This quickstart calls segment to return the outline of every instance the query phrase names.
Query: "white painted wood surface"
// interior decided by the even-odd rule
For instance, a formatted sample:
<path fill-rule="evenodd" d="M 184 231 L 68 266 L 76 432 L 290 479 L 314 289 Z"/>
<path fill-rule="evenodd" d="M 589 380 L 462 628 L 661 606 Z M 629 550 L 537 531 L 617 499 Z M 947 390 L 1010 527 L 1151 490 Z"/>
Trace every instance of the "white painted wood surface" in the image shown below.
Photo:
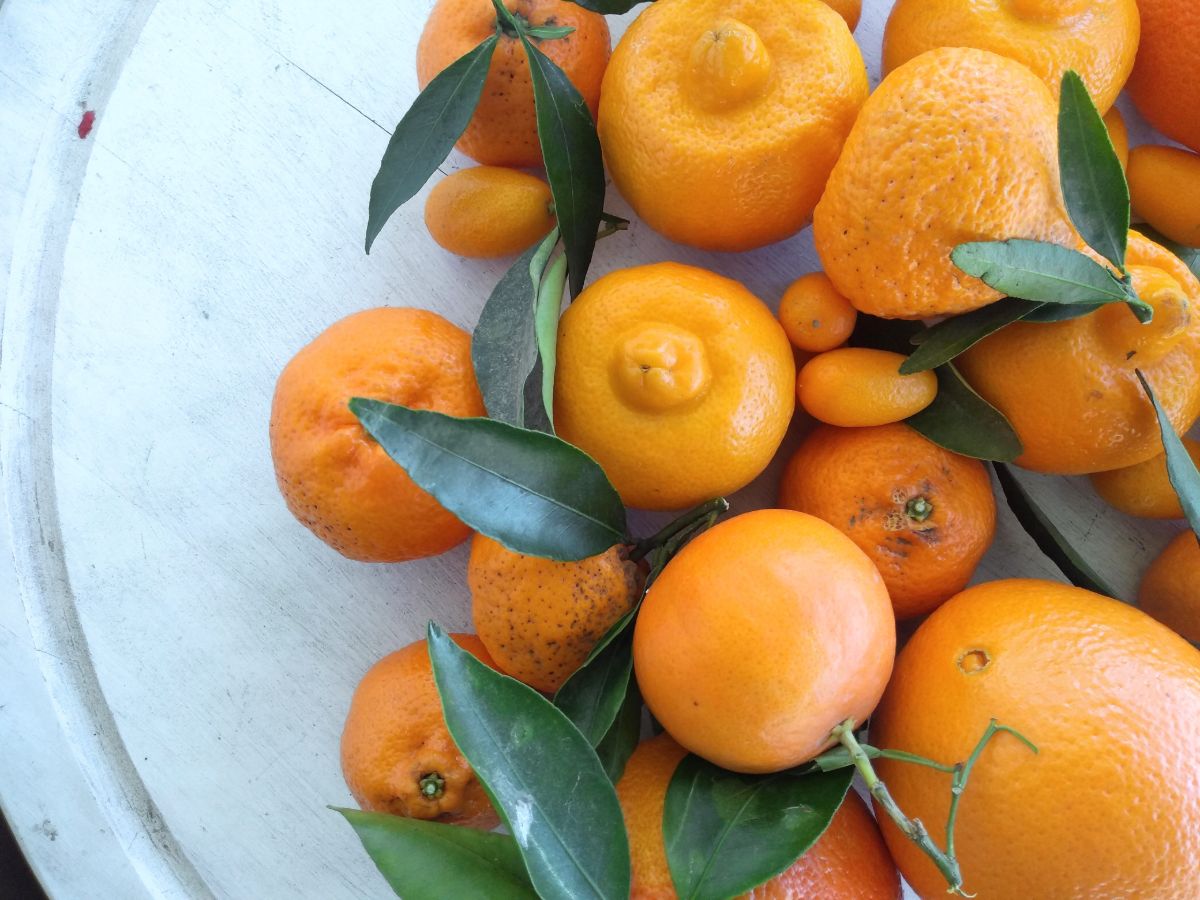
<path fill-rule="evenodd" d="M 330 322 L 357 309 L 384 304 L 426 306 L 469 328 L 505 264 L 461 261 L 436 247 L 421 225 L 420 197 L 393 219 L 368 259 L 360 251 L 368 187 L 392 126 L 415 95 L 413 46 L 432 0 L 289 0 L 5 0 L 0 7 L 0 281 L 3 340 L 0 364 L 1 536 L 13 552 L 0 558 L 0 800 L 39 876 L 54 897 L 385 897 L 390 895 L 346 826 L 324 805 L 350 803 L 336 758 L 341 723 L 354 683 L 375 659 L 417 636 L 430 616 L 453 628 L 468 626 L 464 550 L 405 566 L 366 566 L 341 559 L 292 520 L 275 490 L 265 430 L 274 378 L 291 354 Z M 1125 596 L 1176 526 L 1134 525 L 1095 502 L 1085 482 L 1035 478 L 1058 519 Z M 808 234 L 750 255 L 709 255 L 674 246 L 638 225 L 601 245 L 594 275 L 632 263 L 671 259 L 709 265 L 774 303 L 792 278 L 817 267 Z M 1004 513 L 999 538 L 977 576 L 1058 575 Z M 875 79 L 886 0 L 868 0 L 857 34 Z M 770 502 L 777 466 L 735 500 L 736 509 Z M 73 131 L 84 107 L 97 110 L 96 130 L 82 142 Z M 613 191 L 608 208 L 626 209 Z"/>

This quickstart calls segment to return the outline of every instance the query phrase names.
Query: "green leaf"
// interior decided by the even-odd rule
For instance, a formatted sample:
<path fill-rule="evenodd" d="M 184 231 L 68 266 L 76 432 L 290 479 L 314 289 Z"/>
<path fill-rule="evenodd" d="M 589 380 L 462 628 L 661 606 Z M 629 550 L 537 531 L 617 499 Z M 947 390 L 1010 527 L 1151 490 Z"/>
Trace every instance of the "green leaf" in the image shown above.
<path fill-rule="evenodd" d="M 575 31 L 574 27 L 566 26 L 562 26 L 540 25 L 542 26 L 526 26 L 525 33 L 530 37 L 539 40 L 551 40 L 560 39 L 569 35 Z"/>
<path fill-rule="evenodd" d="M 788 869 L 820 837 L 844 799 L 852 779 L 852 770 L 825 773 L 790 770 L 767 776 L 749 776 L 726 771 L 692 754 L 679 763 L 667 790 L 663 826 L 668 863 L 680 900 L 725 900 L 748 891 Z"/>
<path fill-rule="evenodd" d="M 1200 248 L 1192 248 L 1176 243 L 1163 235 L 1152 227 L 1146 224 L 1138 224 L 1135 228 L 1151 240 L 1178 256 L 1197 278 L 1200 278 Z"/>
<path fill-rule="evenodd" d="M 618 495 L 597 463 L 579 449 L 552 436 L 484 418 L 464 419 L 363 398 L 353 398 L 349 405 L 363 426 L 414 481 L 468 525 L 516 552 L 562 561 L 591 558 L 625 539 L 625 511 Z"/>
<path fill-rule="evenodd" d="M 1200 473 L 1145 376 L 1139 368 L 1135 373 L 1153 406 L 1157 417 L 1166 456 L 1168 478 L 1179 499 L 1190 527 L 1200 541 Z"/>
<path fill-rule="evenodd" d="M 535 319 L 536 343 L 541 363 L 542 383 L 541 399 L 548 420 L 553 427 L 553 400 L 558 330 L 567 270 L 566 256 L 559 256 L 547 269 L 539 289 Z"/>
<path fill-rule="evenodd" d="M 516 844 L 511 837 L 463 827 L 352 809 L 335 808 L 354 829 L 368 854 L 395 893 L 406 900 L 443 900 L 448 896 L 459 900 L 537 900 Z"/>
<path fill-rule="evenodd" d="M 1062 78 L 1058 124 L 1060 184 L 1068 212 L 1074 225 L 1089 246 L 1124 272 L 1130 216 L 1130 196 L 1125 174 L 1101 115 L 1095 106 L 1083 81 L 1075 71 L 1067 69 Z"/>
<path fill-rule="evenodd" d="M 612 784 L 590 744 L 560 711 L 533 689 L 492 669 L 458 646 L 432 621 L 428 628 L 428 643 L 433 671 L 448 729 L 515 838 L 536 891 L 543 900 L 594 898 L 601 900 L 624 900 L 630 893 L 630 853 L 621 810 Z"/>
<path fill-rule="evenodd" d="M 1005 499 L 1022 527 L 1033 539 L 1043 554 L 1053 561 L 1071 583 L 1079 587 L 1110 597 L 1117 597 L 1116 593 L 1079 554 L 1006 465 L 993 463 Z"/>
<path fill-rule="evenodd" d="M 569 0 L 584 8 L 602 14 L 613 14 L 617 15 L 624 14 L 647 0 Z"/>
<path fill-rule="evenodd" d="M 627 629 L 568 678 L 555 695 L 554 704 L 570 719 L 593 746 L 597 746 L 609 731 L 625 699 L 632 672 L 632 630 Z"/>
<path fill-rule="evenodd" d="M 625 698 L 615 719 L 608 732 L 596 747 L 596 752 L 611 782 L 616 785 L 623 773 L 628 760 L 636 748 L 640 738 L 643 704 L 642 698 L 635 680 L 630 679 Z"/>
<path fill-rule="evenodd" d="M 446 157 L 468 125 L 480 98 L 498 37 L 494 34 L 437 75 L 420 94 L 397 126 L 390 140 L 371 188 L 365 250 L 369 253 L 374 241 L 391 215 L 418 192 Z"/>
<path fill-rule="evenodd" d="M 1017 458 L 1024 451 L 1019 437 L 1005 416 L 973 390 L 954 366 L 948 363 L 937 368 L 938 394 L 930 406 L 906 420 L 907 424 L 934 443 L 950 451 L 978 459 L 1008 461 Z"/>
<path fill-rule="evenodd" d="M 1070 320 L 1092 314 L 1107 304 L 1075 304 L 1069 305 L 1050 303 L 1043 303 L 1024 317 L 1023 321 L 1036 324 L 1046 324 Z"/>
<path fill-rule="evenodd" d="M 1004 298 L 977 310 L 945 320 L 932 326 L 912 339 L 918 346 L 900 367 L 900 374 L 912 374 L 933 369 L 949 362 L 987 336 L 1041 308 L 1043 304 L 1032 301 L 1009 298 Z"/>
<path fill-rule="evenodd" d="M 548 434 L 554 434 L 553 426 L 548 417 L 543 399 L 543 379 L 541 363 L 539 358 L 535 363 L 533 370 L 527 378 L 525 388 L 525 428 Z"/>

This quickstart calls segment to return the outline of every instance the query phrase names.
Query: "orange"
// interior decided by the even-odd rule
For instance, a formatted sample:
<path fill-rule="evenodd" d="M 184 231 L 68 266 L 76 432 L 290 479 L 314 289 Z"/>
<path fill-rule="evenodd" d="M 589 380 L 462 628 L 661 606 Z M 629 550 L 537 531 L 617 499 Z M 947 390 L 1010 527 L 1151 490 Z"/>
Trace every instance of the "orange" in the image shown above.
<path fill-rule="evenodd" d="M 1114 106 L 1104 115 L 1104 121 L 1115 150 L 1123 168 L 1127 168 L 1129 156 L 1129 140 L 1127 127 L 1123 116 L 1118 108 Z"/>
<path fill-rule="evenodd" d="M 1200 543 L 1193 532 L 1185 531 L 1174 538 L 1154 561 L 1144 575 L 1138 594 L 1138 605 L 1146 613 L 1167 626 L 1192 643 L 1200 645 Z"/>
<path fill-rule="evenodd" d="M 770 309 L 740 284 L 702 269 L 671 262 L 618 270 L 591 284 L 568 308 L 560 323 L 555 398 L 555 425 L 560 436 L 586 451 L 600 463 L 627 505 L 651 509 L 678 509 L 740 489 L 761 473 L 778 449 L 793 413 L 795 368 L 787 337 Z"/>
<path fill-rule="evenodd" d="M 742 896 L 740 900 L 819 900 L 900 900 L 899 877 L 876 824 L 863 801 L 852 789 L 820 838 L 786 871 Z M 668 866 L 663 835 L 663 814 L 666 792 L 675 770 L 687 752 L 664 733 L 637 746 L 616 788 L 630 841 L 632 868 L 632 900 L 673 900 L 677 897 Z"/>
<path fill-rule="evenodd" d="M 788 462 L 780 488 L 780 506 L 817 516 L 843 531 L 867 554 L 883 576 L 897 619 L 926 614 L 965 587 L 994 538 L 996 507 L 988 474 L 982 463 L 942 449 L 903 424 L 864 428 L 817 427 Z"/>
<path fill-rule="evenodd" d="M 457 171 L 438 182 L 428 195 L 425 207 L 425 222 L 430 233 L 438 244 L 452 252 L 466 257 L 493 258 L 521 252 L 546 235 L 555 224 L 550 187 L 543 181 L 526 173 L 500 167 L 481 166 Z"/>
<path fill-rule="evenodd" d="M 800 403 L 806 412 L 822 422 L 849 427 L 881 425 L 900 421 L 928 407 L 936 397 L 938 386 L 936 375 L 931 371 L 902 376 L 898 370 L 905 360 L 903 355 L 889 351 L 847 347 L 819 354 L 805 364 L 798 375 L 797 390 Z"/>
<path fill-rule="evenodd" d="M 978 757 L 957 814 L 956 845 L 966 890 L 982 900 L 1030 900 L 1034 898 L 1121 898 L 1194 900 L 1200 879 L 1200 784 L 1194 764 L 1200 757 L 1200 652 L 1137 609 L 1077 588 L 1040 580 L 1004 580 L 973 587 L 951 599 L 922 624 L 900 654 L 892 681 L 870 725 L 871 745 L 918 754 L 947 765 L 966 761 L 992 718 L 1019 731 L 1039 748 L 1036 755 L 1011 735 L 999 733 Z M 949 776 L 914 765 L 879 759 L 875 766 L 903 812 L 921 820 L 941 844 L 950 801 Z M 947 884 L 921 850 L 884 818 L 883 833 L 903 875 L 921 897 L 943 897 Z"/>
<path fill-rule="evenodd" d="M 999 293 L 960 272 L 949 258 L 959 243 L 1024 237 L 1075 246 L 1079 243 L 1063 207 L 1058 178 L 1056 101 L 1045 85 L 1022 64 L 983 50 L 947 47 L 922 54 L 889 74 L 863 107 L 814 215 L 814 243 L 828 277 L 859 311 L 883 317 L 912 319 L 970 311 L 1000 298 Z"/>
<path fill-rule="evenodd" d="M 1176 256 L 1138 233 L 1130 232 L 1128 258 L 1135 290 L 1156 309 L 1152 323 L 1141 326 L 1124 304 L 1109 305 L 1088 316 L 1053 324 L 1015 323 L 988 337 L 958 358 L 959 367 L 971 386 L 1009 418 L 1025 446 L 1018 463 L 1024 467 L 1048 473 L 1083 474 L 1137 465 L 1163 451 L 1155 412 L 1135 376 L 1135 367 L 1143 370 L 1178 432 L 1184 432 L 1200 415 L 1200 314 L 1200 283 Z"/>
<path fill-rule="evenodd" d="M 1200 82 L 1200 6 L 1193 0 L 1137 0 L 1142 22 L 1141 39 L 1134 68 L 1129 81 L 1129 91 L 1139 110 L 1152 125 L 1168 137 L 1200 152 L 1200 93 L 1195 88 Z"/>
<path fill-rule="evenodd" d="M 726 520 L 687 544 L 650 587 L 635 626 L 633 651 L 637 680 L 650 711 L 680 744 L 717 765 L 744 773 L 774 772 L 807 761 L 829 746 L 831 729 L 848 718 L 865 719 L 877 703 L 891 671 L 895 644 L 895 620 L 881 575 L 865 554 L 844 534 L 818 518 L 790 510 L 767 509 L 751 512 Z"/>
<path fill-rule="evenodd" d="M 368 434 L 348 408 L 349 399 L 359 396 L 462 417 L 483 416 L 484 408 L 472 368 L 469 334 L 432 312 L 409 308 L 379 308 L 356 313 L 335 323 L 294 356 L 278 379 L 271 411 L 270 440 L 277 481 L 287 505 L 300 522 L 337 551 L 350 558 L 370 562 L 399 562 L 439 554 L 463 542 L 471 530 L 418 487 Z"/>
<path fill-rule="evenodd" d="M 836 11 L 846 22 L 851 32 L 855 29 L 859 21 L 861 13 L 861 0 L 824 0 L 825 3 Z"/>
<path fill-rule="evenodd" d="M 1135 212 L 1158 231 L 1171 240 L 1189 247 L 1200 247 L 1200 155 L 1174 147 L 1143 145 L 1130 152 L 1128 176 L 1132 204 Z"/>
<path fill-rule="evenodd" d="M 529 167 L 542 165 L 532 85 L 525 50 L 517 37 L 500 28 L 492 0 L 437 0 L 423 29 L 417 49 L 417 77 L 422 90 L 440 72 L 499 30 L 499 39 L 476 111 L 456 148 L 482 164 L 498 166 Z M 610 52 L 610 37 L 605 17 L 566 0 L 505 0 L 505 6 L 531 26 L 568 26 L 575 30 L 564 38 L 534 41 L 535 45 L 567 74 L 595 117 L 598 107 L 601 83 Z"/>
<path fill-rule="evenodd" d="M 844 21 L 820 0 L 658 0 L 636 18 L 618 44 L 605 76 L 598 127 L 607 165 L 616 187 L 646 224 L 674 241 L 711 250 L 743 251 L 794 235 L 809 221 L 846 136 L 869 90 L 863 59 Z"/>
<path fill-rule="evenodd" d="M 346 783 L 361 809 L 420 819 L 430 819 L 488 830 L 500 822 L 474 772 L 459 751 L 447 730 L 425 640 L 419 640 L 381 659 L 367 671 L 355 690 L 341 737 L 341 762 Z M 496 668 L 480 641 L 474 635 L 452 634 L 452 640 L 492 668 Z"/>
<path fill-rule="evenodd" d="M 800 278 L 789 287 L 781 299 L 778 316 L 787 336 L 796 349 L 813 352 L 828 351 L 844 343 L 852 334 L 858 314 L 849 301 L 838 293 L 824 273 L 814 272 Z"/>
<path fill-rule="evenodd" d="M 885 74 L 927 50 L 947 46 L 980 48 L 1008 57 L 1027 65 L 1057 97 L 1065 70 L 1072 69 L 1079 73 L 1102 114 L 1110 108 L 1131 73 L 1139 41 L 1139 14 L 1136 0 L 937 0 L 896 0 L 884 31 L 883 64 Z"/>
<path fill-rule="evenodd" d="M 1130 515 L 1156 519 L 1179 519 L 1184 517 L 1184 511 L 1168 476 L 1165 453 L 1160 453 L 1143 462 L 1129 467 L 1092 474 L 1090 478 L 1095 491 L 1111 506 Z M 1200 442 L 1184 437 L 1183 442 L 1195 463 L 1200 467 Z"/>
<path fill-rule="evenodd" d="M 475 534 L 468 569 L 474 623 L 479 636 L 501 670 L 540 691 L 553 694 L 582 663 L 603 634 L 634 605 L 640 593 L 642 577 L 637 564 L 630 561 L 625 547 L 613 547 L 601 555 L 574 562 L 558 562 L 512 552 L 486 536 Z"/>

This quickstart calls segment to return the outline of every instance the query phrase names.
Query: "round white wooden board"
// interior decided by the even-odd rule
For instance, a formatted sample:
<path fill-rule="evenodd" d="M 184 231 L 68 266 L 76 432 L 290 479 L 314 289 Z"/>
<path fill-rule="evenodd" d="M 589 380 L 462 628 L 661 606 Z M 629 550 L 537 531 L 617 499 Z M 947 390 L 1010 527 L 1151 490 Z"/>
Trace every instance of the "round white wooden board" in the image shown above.
<path fill-rule="evenodd" d="M 507 263 L 463 261 L 436 247 L 421 224 L 421 196 L 394 217 L 369 258 L 361 252 L 368 188 L 391 129 L 415 95 L 414 46 L 432 0 L 124 0 L 4 0 L 0 15 L 0 285 L 6 285 L 0 370 L 0 456 L 11 553 L 0 565 L 0 802 L 47 890 L 58 897 L 390 897 L 347 825 L 325 805 L 350 804 L 336 756 L 340 727 L 353 686 L 372 661 L 420 635 L 429 617 L 455 629 L 469 626 L 464 550 L 402 566 L 367 566 L 340 557 L 292 520 L 275 488 L 266 438 L 273 380 L 291 354 L 336 318 L 376 304 L 432 308 L 468 329 Z M 1085 482 L 1031 478 L 1055 516 L 1127 599 L 1139 573 L 1176 527 L 1134 525 L 1095 502 Z M 698 263 L 739 279 L 772 304 L 794 277 L 818 267 L 808 233 L 771 248 L 741 256 L 704 254 L 669 243 L 637 223 L 601 246 L 593 272 L 666 259 Z M 977 577 L 1059 576 L 1003 510 L 998 539 Z M 857 35 L 876 83 L 886 0 L 868 0 Z M 735 499 L 735 510 L 771 502 L 779 466 Z M 84 109 L 96 110 L 95 130 L 83 141 L 75 131 Z M 608 208 L 629 214 L 613 190 Z"/>

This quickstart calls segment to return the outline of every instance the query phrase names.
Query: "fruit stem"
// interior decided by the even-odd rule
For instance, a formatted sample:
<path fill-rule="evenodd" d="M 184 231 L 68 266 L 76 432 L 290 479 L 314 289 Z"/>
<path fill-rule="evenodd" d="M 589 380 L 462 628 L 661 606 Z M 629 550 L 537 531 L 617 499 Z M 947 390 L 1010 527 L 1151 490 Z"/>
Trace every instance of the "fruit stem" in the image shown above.
<path fill-rule="evenodd" d="M 728 501 L 723 498 L 715 498 L 685 513 L 668 524 L 655 534 L 636 543 L 630 553 L 629 558 L 636 563 L 656 550 L 664 550 L 669 558 L 686 540 L 714 524 L 718 517 L 729 509 Z"/>
<path fill-rule="evenodd" d="M 442 797 L 445 791 L 445 780 L 439 773 L 431 772 L 422 776 L 419 781 L 419 789 L 422 797 L 429 799 L 436 799 Z"/>
<path fill-rule="evenodd" d="M 972 769 L 992 737 L 1001 732 L 1006 732 L 1019 740 L 1035 754 L 1039 752 L 1037 746 L 1013 728 L 998 723 L 995 719 L 991 719 L 987 728 L 966 762 L 955 766 L 951 790 L 951 799 L 946 828 L 946 837 L 947 853 L 951 858 L 955 858 L 955 847 L 954 832 L 960 800 L 965 790 Z"/>
<path fill-rule="evenodd" d="M 921 496 L 909 500 L 905 507 L 905 512 L 908 517 L 918 522 L 924 522 L 934 513 L 934 505 L 926 498 Z"/>
<path fill-rule="evenodd" d="M 629 220 L 612 214 L 602 212 L 601 217 L 601 221 L 605 227 L 600 229 L 597 235 L 597 240 L 601 240 L 620 231 L 628 230 Z"/>

